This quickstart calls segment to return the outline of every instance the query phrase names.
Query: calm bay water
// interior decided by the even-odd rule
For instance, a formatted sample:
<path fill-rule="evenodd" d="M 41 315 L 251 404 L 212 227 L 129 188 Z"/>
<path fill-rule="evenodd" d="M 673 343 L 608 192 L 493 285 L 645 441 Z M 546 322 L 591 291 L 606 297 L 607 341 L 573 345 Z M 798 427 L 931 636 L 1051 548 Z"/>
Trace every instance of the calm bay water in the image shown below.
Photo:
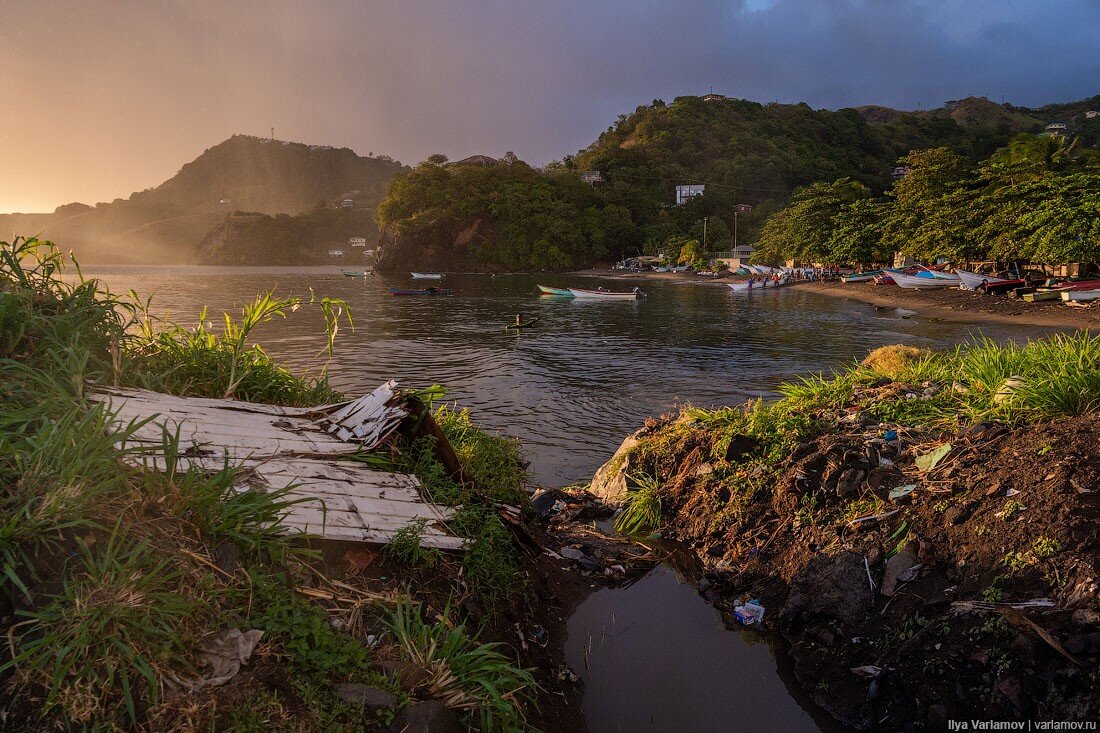
<path fill-rule="evenodd" d="M 475 419 L 489 429 L 521 438 L 536 482 L 544 486 L 584 481 L 646 417 L 667 412 L 683 401 L 703 406 L 734 404 L 750 397 L 769 395 L 780 382 L 808 372 L 828 371 L 887 343 L 936 347 L 950 345 L 981 333 L 1000 340 L 1041 335 L 1045 330 L 992 323 L 975 324 L 936 322 L 895 309 L 878 310 L 867 304 L 822 296 L 795 288 L 747 295 L 709 284 L 640 282 L 648 297 L 635 302 L 589 302 L 537 296 L 536 284 L 627 289 L 627 283 L 576 276 L 449 276 L 444 285 L 455 290 L 452 298 L 394 298 L 388 288 L 412 286 L 408 278 L 347 278 L 336 268 L 259 268 L 104 266 L 84 269 L 117 293 L 132 289 L 153 299 L 153 313 L 186 324 L 195 324 L 200 306 L 208 305 L 215 321 L 221 309 L 235 309 L 264 289 L 276 288 L 279 294 L 308 296 L 309 292 L 345 299 L 352 308 L 356 330 L 341 332 L 329 370 L 333 384 L 350 395 L 367 392 L 391 377 L 407 388 L 443 384 L 449 399 L 472 409 Z M 264 347 L 297 370 L 321 368 L 324 340 L 319 316 L 300 312 L 257 332 Z M 535 327 L 519 332 L 503 329 L 518 313 L 541 319 Z"/>

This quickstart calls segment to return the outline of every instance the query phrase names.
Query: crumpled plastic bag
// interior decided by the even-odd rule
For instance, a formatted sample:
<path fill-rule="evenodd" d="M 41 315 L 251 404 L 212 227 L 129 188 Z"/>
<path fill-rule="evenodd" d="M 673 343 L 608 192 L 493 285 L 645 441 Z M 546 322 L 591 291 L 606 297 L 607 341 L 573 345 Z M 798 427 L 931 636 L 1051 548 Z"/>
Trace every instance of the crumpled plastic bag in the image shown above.
<path fill-rule="evenodd" d="M 242 665 L 248 661 L 256 646 L 263 636 L 264 630 L 250 630 L 242 633 L 239 629 L 231 628 L 202 643 L 200 659 L 213 670 L 197 682 L 197 687 L 218 686 L 223 685 L 238 674 Z"/>

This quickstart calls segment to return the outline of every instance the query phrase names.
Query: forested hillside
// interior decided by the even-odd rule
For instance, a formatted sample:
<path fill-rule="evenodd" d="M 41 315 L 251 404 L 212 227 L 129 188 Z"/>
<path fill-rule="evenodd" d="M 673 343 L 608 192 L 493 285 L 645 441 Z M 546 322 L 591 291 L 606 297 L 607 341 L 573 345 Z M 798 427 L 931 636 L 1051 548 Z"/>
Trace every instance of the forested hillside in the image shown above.
<path fill-rule="evenodd" d="M 386 157 L 361 157 L 349 149 L 307 145 L 241 135 L 236 135 L 205 152 L 160 186 L 131 194 L 129 198 L 94 205 L 69 204 L 48 215 L 0 215 L 0 231 L 16 230 L 43 234 L 88 262 L 191 262 L 197 259 L 197 245 L 235 209 L 271 214 L 299 214 L 336 197 L 386 184 L 404 166 Z"/>

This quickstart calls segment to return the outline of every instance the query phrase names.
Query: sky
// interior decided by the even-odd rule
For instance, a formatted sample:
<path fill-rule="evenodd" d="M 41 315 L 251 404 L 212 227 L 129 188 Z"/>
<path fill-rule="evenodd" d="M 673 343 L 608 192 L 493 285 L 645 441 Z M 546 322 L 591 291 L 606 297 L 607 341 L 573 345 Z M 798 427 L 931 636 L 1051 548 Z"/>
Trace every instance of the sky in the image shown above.
<path fill-rule="evenodd" d="M 108 201 L 159 184 L 206 149 L 236 133 L 267 135 L 274 126 L 276 138 L 387 154 L 411 165 L 438 151 L 455 159 L 476 153 L 499 155 L 510 150 L 537 166 L 584 148 L 621 115 L 653 100 L 711 91 L 759 101 L 800 102 L 829 109 L 870 103 L 916 110 L 974 94 L 1030 107 L 1100 94 L 1100 0 L 311 0 L 0 0 L 0 211 L 49 211 L 61 203 Z"/>

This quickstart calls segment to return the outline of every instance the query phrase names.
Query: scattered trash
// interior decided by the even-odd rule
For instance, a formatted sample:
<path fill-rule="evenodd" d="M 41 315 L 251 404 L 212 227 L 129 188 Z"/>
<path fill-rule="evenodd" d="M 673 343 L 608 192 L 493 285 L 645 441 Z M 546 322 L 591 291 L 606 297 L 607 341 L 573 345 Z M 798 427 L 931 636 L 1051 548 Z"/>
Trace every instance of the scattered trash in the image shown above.
<path fill-rule="evenodd" d="M 993 402 L 996 404 L 1001 404 L 1009 401 L 1017 390 L 1024 386 L 1025 382 L 1023 377 L 1014 375 L 1007 378 L 1001 385 L 993 396 Z"/>
<path fill-rule="evenodd" d="M 233 628 L 224 631 L 203 643 L 200 658 L 202 662 L 212 668 L 211 675 L 204 677 L 194 685 L 195 689 L 207 686 L 219 686 L 227 682 L 238 674 L 242 665 L 249 660 L 254 649 L 264 634 L 264 630 L 250 630 L 242 633 L 239 629 Z"/>
<path fill-rule="evenodd" d="M 851 520 L 848 524 L 849 527 L 857 526 L 867 522 L 877 521 L 888 517 L 901 511 L 901 509 L 896 509 L 888 512 L 866 515 Z"/>
<path fill-rule="evenodd" d="M 875 679 L 882 675 L 883 669 L 880 667 L 872 665 L 866 665 L 862 666 L 851 668 L 851 672 L 862 678 L 869 679 Z"/>
<path fill-rule="evenodd" d="M 951 443 L 945 443 L 929 453 L 915 458 L 915 464 L 921 472 L 926 473 L 934 469 L 952 449 Z"/>
<path fill-rule="evenodd" d="M 890 490 L 888 496 L 891 501 L 896 501 L 908 495 L 914 491 L 916 487 L 916 484 L 908 484 Z"/>
<path fill-rule="evenodd" d="M 1007 497 L 1012 497 L 1017 495 L 1021 493 L 1021 491 L 1017 489 L 1008 489 L 1005 495 Z"/>
<path fill-rule="evenodd" d="M 742 624 L 747 626 L 756 623 L 762 623 L 764 617 L 765 609 L 760 603 L 759 599 L 753 599 L 741 605 L 735 606 L 734 611 L 734 617 Z"/>
<path fill-rule="evenodd" d="M 888 597 L 894 594 L 899 583 L 905 583 L 914 578 L 923 566 L 919 561 L 918 554 L 919 542 L 910 541 L 886 563 L 880 594 Z"/>
<path fill-rule="evenodd" d="M 865 571 L 867 575 L 870 588 L 872 592 L 876 589 L 875 583 L 873 581 L 869 567 L 869 563 L 865 555 L 864 560 Z"/>
<path fill-rule="evenodd" d="M 894 442 L 898 440 L 898 434 L 896 430 L 888 430 L 883 433 L 883 439 L 887 442 Z"/>

